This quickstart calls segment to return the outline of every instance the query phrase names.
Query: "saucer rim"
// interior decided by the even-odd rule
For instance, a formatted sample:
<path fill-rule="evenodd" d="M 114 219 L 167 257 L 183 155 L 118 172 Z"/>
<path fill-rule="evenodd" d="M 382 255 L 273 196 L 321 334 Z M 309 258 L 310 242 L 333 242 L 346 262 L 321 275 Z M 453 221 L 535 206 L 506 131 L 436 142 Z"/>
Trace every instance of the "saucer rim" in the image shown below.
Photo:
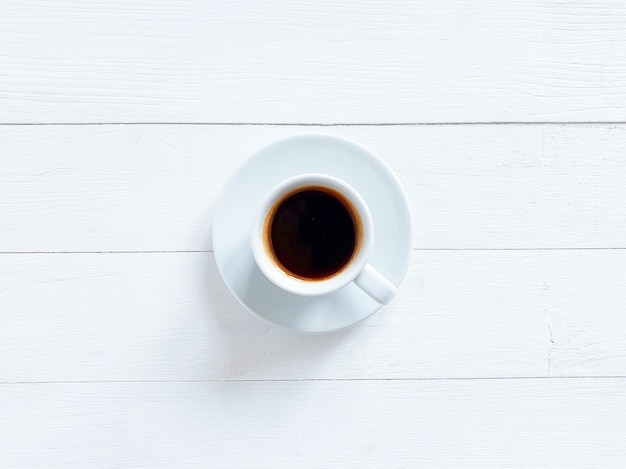
<path fill-rule="evenodd" d="M 309 139 L 343 143 L 355 147 L 362 152 L 368 155 L 371 162 L 375 162 L 378 170 L 383 172 L 393 182 L 393 186 L 404 202 L 406 210 L 406 219 L 409 232 L 409 247 L 398 283 L 392 282 L 398 290 L 409 268 L 412 249 L 412 229 L 413 223 L 408 196 L 399 178 L 380 157 L 366 146 L 349 138 L 323 133 L 308 132 L 274 140 L 260 147 L 248 156 L 226 180 L 222 187 L 215 205 L 216 209 L 211 230 L 213 253 L 217 269 L 228 291 L 244 309 L 263 322 L 288 332 L 306 335 L 326 334 L 340 332 L 353 327 L 369 318 L 385 305 L 379 304 L 377 308 L 357 320 L 338 328 L 314 330 L 302 330 L 273 320 L 257 312 L 245 303 L 237 292 L 232 290 L 217 259 L 221 257 L 215 247 L 217 219 L 224 199 L 226 195 L 226 189 L 230 187 L 237 178 L 242 169 L 261 154 L 276 146 L 289 144 L 291 142 Z"/>

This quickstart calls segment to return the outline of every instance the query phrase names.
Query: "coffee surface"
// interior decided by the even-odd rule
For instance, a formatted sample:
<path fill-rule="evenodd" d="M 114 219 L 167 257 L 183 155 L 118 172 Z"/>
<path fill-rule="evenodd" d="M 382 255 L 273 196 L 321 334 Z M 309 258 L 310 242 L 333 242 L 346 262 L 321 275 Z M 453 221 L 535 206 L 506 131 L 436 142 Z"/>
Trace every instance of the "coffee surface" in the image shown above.
<path fill-rule="evenodd" d="M 341 195 L 326 188 L 306 188 L 288 196 L 276 205 L 269 226 L 269 242 L 275 258 L 287 273 L 302 279 L 319 280 L 329 277 L 341 270 L 350 260 L 355 250 L 357 242 L 357 231 L 352 212 Z"/>

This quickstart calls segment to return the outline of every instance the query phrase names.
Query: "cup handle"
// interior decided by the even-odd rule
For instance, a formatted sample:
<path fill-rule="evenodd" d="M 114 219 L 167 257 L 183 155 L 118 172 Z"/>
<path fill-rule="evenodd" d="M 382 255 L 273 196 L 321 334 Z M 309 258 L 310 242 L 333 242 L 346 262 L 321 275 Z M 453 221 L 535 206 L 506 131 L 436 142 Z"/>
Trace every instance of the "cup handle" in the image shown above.
<path fill-rule="evenodd" d="M 367 264 L 360 274 L 355 278 L 354 283 L 375 300 L 382 305 L 387 304 L 397 291 L 397 288 L 381 274 L 369 264 Z"/>

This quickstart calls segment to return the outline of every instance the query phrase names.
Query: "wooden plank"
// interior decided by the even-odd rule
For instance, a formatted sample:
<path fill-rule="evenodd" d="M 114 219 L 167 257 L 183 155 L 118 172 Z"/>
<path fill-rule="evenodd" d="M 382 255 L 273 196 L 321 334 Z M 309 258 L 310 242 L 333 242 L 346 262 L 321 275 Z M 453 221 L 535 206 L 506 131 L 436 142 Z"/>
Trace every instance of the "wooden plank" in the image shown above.
<path fill-rule="evenodd" d="M 412 205 L 415 249 L 501 248 L 626 247 L 626 158 L 626 125 L 525 125 L 366 127 L 186 126 L 145 126 L 104 126 L 0 127 L 0 210 L 0 252 L 67 251 L 211 250 L 211 224 L 216 201 L 224 182 L 251 153 L 274 140 L 304 132 L 322 132 L 351 138 L 373 149 L 393 168 L 405 187 Z"/>
<path fill-rule="evenodd" d="M 574 376 L 626 375 L 626 291 L 621 287 L 626 281 L 626 250 L 601 250 L 597 251 L 489 251 L 415 252 L 406 279 L 393 302 L 356 328 L 332 335 L 302 336 L 275 329 L 253 317 L 233 299 L 222 282 L 211 253 L 4 255 L 0 264 L 0 382 L 101 380 L 276 379 L 327 379 Z"/>
<path fill-rule="evenodd" d="M 565 121 L 624 121 L 626 104 L 626 16 L 623 1 L 528 2 L 446 1 L 423 4 L 408 0 L 352 2 L 274 0 L 270 2 L 149 0 L 93 2 L 62 0 L 55 2 L 4 0 L 0 17 L 0 122 L 254 122 L 273 123 Z"/>
<path fill-rule="evenodd" d="M 326 467 L 337 468 L 442 467 L 607 468 L 620 467 L 626 457 L 623 435 L 626 430 L 626 389 L 623 379 L 543 379 L 535 380 L 367 381 L 208 383 L 109 383 L 0 385 L 0 456 L 5 467 L 216 467 L 225 468 Z"/>

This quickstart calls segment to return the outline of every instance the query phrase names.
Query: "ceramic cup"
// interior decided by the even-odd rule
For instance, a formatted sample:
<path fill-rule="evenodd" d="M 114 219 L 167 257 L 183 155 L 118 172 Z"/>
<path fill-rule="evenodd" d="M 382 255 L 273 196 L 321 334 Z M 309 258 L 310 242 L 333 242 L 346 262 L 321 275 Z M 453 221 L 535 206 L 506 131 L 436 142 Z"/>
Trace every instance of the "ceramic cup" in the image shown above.
<path fill-rule="evenodd" d="M 396 292 L 396 287 L 367 262 L 373 245 L 374 237 L 374 226 L 368 206 L 358 192 L 345 182 L 335 177 L 323 174 L 303 174 L 286 180 L 274 187 L 260 204 L 253 225 L 251 236 L 251 245 L 254 258 L 259 268 L 268 279 L 282 289 L 293 294 L 304 296 L 317 296 L 329 294 L 353 282 L 366 293 L 380 304 L 387 304 Z M 322 279 L 303 279 L 290 274 L 282 268 L 272 252 L 268 235 L 268 225 L 277 205 L 289 195 L 296 193 L 299 189 L 312 188 L 328 188 L 330 192 L 339 193 L 349 206 L 353 220 L 358 225 L 355 247 L 352 255 L 348 262 L 334 274 Z"/>

